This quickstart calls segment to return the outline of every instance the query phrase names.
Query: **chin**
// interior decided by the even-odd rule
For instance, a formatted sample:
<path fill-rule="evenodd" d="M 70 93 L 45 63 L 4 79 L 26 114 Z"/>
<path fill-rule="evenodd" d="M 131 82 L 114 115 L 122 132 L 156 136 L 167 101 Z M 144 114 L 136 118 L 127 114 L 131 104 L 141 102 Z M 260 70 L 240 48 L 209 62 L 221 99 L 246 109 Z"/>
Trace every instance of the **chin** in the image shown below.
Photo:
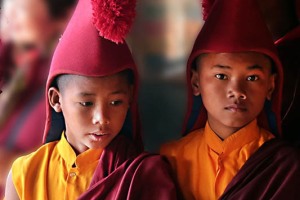
<path fill-rule="evenodd" d="M 225 126 L 234 128 L 239 129 L 245 126 L 250 122 L 246 121 L 242 121 L 238 119 L 234 119 L 236 120 L 231 120 L 224 123 Z"/>
<path fill-rule="evenodd" d="M 103 149 L 108 145 L 100 144 L 96 145 L 98 144 L 90 144 L 89 147 L 89 149 Z"/>

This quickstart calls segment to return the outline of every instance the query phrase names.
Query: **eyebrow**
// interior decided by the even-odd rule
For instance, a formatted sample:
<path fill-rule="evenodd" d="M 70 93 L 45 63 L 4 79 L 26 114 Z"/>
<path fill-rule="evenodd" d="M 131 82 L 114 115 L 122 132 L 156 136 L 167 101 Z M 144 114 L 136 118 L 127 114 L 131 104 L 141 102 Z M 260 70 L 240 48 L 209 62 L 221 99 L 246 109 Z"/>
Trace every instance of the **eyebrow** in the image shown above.
<path fill-rule="evenodd" d="M 256 65 L 248 66 L 247 69 L 249 70 L 253 70 L 257 69 L 261 71 L 263 71 L 263 67 L 259 65 L 255 64 Z M 230 66 L 222 65 L 215 65 L 211 67 L 214 68 L 227 69 L 231 69 L 231 67 Z"/>
<path fill-rule="evenodd" d="M 247 69 L 252 70 L 259 69 L 257 70 L 263 71 L 263 67 L 259 65 L 256 64 L 256 65 L 251 66 L 247 67 Z"/>
<path fill-rule="evenodd" d="M 91 96 L 95 96 L 96 94 L 95 93 L 81 92 L 77 95 L 85 97 Z M 110 95 L 121 94 L 127 94 L 127 92 L 123 90 L 117 90 L 112 92 L 111 91 Z"/>
<path fill-rule="evenodd" d="M 83 92 L 81 92 L 77 95 L 85 97 L 88 96 L 95 96 L 95 94 L 93 93 Z"/>
<path fill-rule="evenodd" d="M 225 69 L 231 69 L 231 67 L 230 66 L 222 65 L 217 64 L 217 65 L 212 66 L 212 68 L 216 68 Z"/>
<path fill-rule="evenodd" d="M 127 94 L 127 91 L 120 89 L 121 90 L 117 90 L 109 94 L 112 94 L 110 95 L 117 94 Z"/>

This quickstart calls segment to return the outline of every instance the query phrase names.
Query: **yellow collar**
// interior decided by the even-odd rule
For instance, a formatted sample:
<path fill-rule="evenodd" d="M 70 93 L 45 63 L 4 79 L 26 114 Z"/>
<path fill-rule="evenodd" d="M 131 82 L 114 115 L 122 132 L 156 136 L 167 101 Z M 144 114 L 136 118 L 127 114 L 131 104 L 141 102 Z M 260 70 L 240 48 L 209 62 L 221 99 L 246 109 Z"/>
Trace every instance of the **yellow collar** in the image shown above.
<path fill-rule="evenodd" d="M 224 140 L 222 141 L 218 136 L 215 132 L 214 134 L 207 121 L 204 130 L 204 134 L 205 140 L 210 147 L 214 151 L 219 154 L 224 153 L 222 154 L 227 154 L 234 150 L 234 149 L 241 148 L 246 144 L 260 137 L 260 129 L 257 124 L 257 120 L 255 119 L 247 125 Z"/>
<path fill-rule="evenodd" d="M 90 164 L 95 162 L 95 161 L 99 160 L 101 154 L 103 150 L 101 149 L 89 149 L 86 151 L 76 156 L 76 154 L 72 147 L 67 140 L 63 131 L 60 141 L 57 143 L 59 153 L 66 163 L 68 167 L 69 168 L 70 168 L 75 164 L 77 168 L 85 167 L 86 166 Z"/>

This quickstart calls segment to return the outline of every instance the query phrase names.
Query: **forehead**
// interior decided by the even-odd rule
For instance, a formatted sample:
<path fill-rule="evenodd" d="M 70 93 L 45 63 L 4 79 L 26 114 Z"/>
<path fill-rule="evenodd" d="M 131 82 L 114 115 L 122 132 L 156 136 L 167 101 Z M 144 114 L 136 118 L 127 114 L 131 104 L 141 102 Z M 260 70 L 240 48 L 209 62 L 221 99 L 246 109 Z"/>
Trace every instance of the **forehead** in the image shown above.
<path fill-rule="evenodd" d="M 230 67 L 241 66 L 250 67 L 256 65 L 258 65 L 265 69 L 271 68 L 271 60 L 265 55 L 260 53 L 252 52 L 241 52 L 237 53 L 212 53 L 204 54 L 200 55 L 200 56 L 197 63 L 198 67 L 200 64 L 201 66 L 205 65 L 225 65 Z"/>

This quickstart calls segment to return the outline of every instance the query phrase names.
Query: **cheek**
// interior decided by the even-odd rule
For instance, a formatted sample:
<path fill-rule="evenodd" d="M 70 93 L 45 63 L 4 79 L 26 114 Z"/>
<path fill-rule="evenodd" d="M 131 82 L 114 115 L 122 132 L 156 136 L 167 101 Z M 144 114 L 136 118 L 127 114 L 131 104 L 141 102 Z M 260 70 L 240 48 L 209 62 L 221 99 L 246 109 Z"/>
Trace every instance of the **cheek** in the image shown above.
<path fill-rule="evenodd" d="M 264 101 L 267 97 L 269 88 L 267 84 L 258 84 L 252 85 L 250 84 L 247 89 L 247 98 L 252 99 L 261 100 L 259 101 Z"/>
<path fill-rule="evenodd" d="M 113 125 L 113 129 L 117 130 L 118 128 L 118 131 L 121 129 L 125 121 L 128 110 L 128 108 L 124 106 L 124 107 L 117 109 L 115 109 L 111 110 L 110 120 L 111 120 Z"/>
<path fill-rule="evenodd" d="M 226 86 L 225 82 L 212 80 L 213 79 L 202 79 L 204 80 L 200 82 L 200 91 L 203 101 L 203 102 L 207 102 L 208 104 L 212 104 L 216 102 L 216 100 L 220 99 L 224 100 L 226 97 Z"/>
<path fill-rule="evenodd" d="M 258 84 L 258 85 L 249 86 L 247 89 L 247 101 L 249 105 L 250 107 L 251 105 L 251 111 L 254 113 L 259 113 L 263 109 L 265 102 L 267 98 L 267 92 L 268 90 L 266 85 L 262 84 Z"/>
<path fill-rule="evenodd" d="M 81 124 L 83 123 L 91 118 L 90 115 L 91 115 L 89 110 L 85 110 L 80 108 L 81 107 L 71 102 L 64 102 L 64 100 L 61 104 L 62 111 L 65 119 L 67 124 L 67 121 L 70 125 L 70 123 L 75 124 L 75 127 L 77 124 Z"/>

